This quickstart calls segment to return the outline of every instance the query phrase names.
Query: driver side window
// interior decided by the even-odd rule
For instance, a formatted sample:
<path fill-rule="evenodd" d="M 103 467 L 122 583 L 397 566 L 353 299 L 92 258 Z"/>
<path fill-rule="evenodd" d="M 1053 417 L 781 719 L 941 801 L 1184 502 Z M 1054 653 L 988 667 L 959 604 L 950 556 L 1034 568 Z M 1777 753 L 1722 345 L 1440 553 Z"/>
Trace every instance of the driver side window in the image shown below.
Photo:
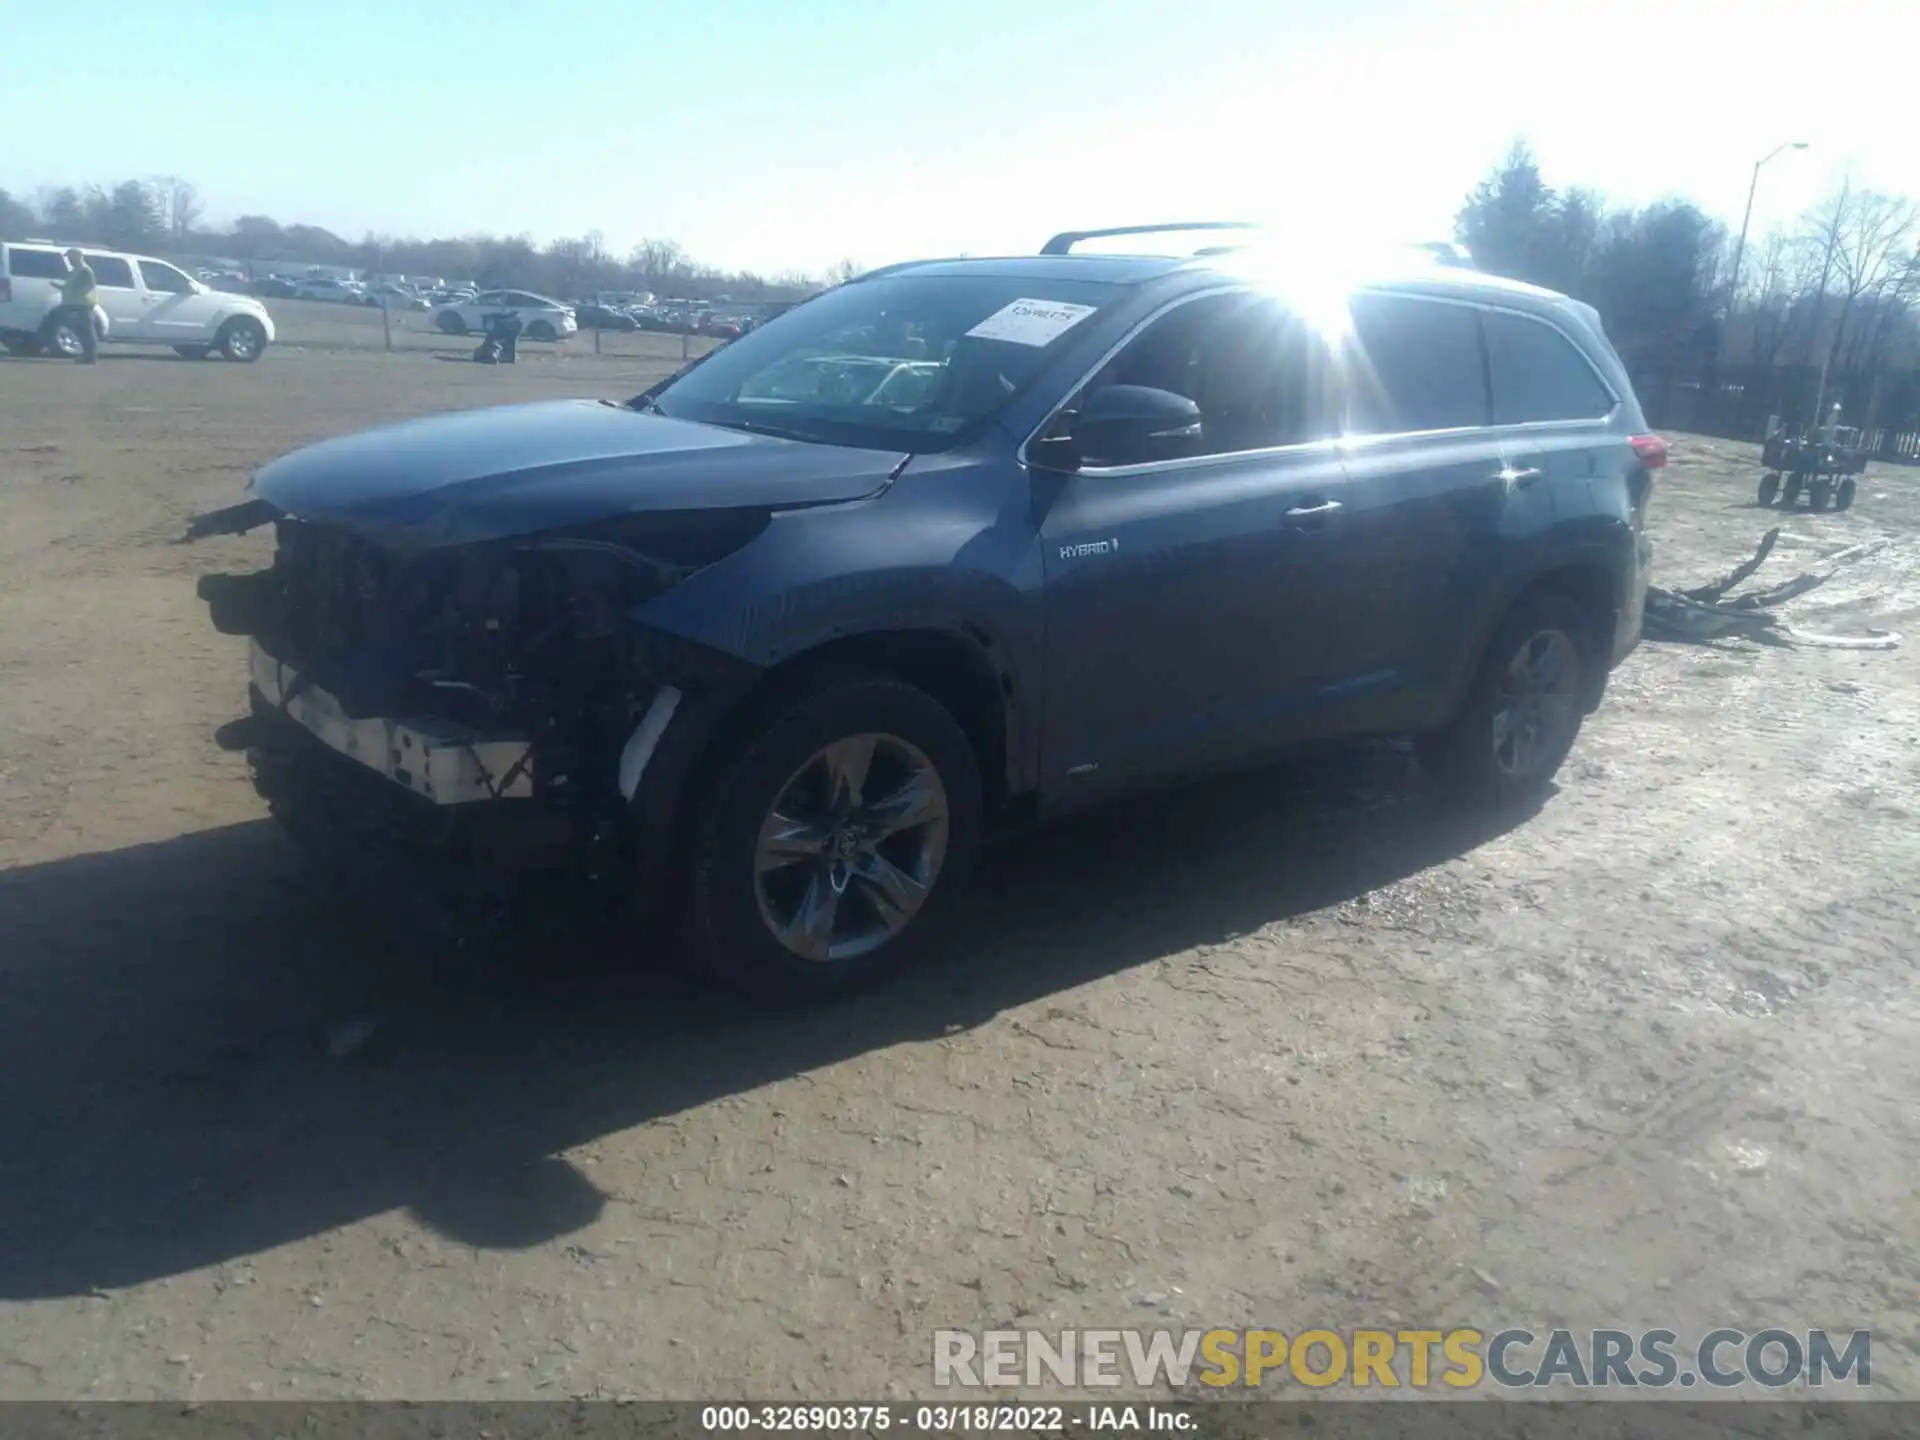
<path fill-rule="evenodd" d="M 1086 384 L 1070 407 L 1076 413 L 1096 391 L 1112 386 L 1134 386 L 1169 392 L 1192 402 L 1200 412 L 1200 434 L 1185 452 L 1188 457 L 1242 453 L 1332 438 L 1341 432 L 1341 404 L 1334 357 L 1322 338 L 1274 299 L 1245 292 L 1204 296 L 1167 311 L 1133 339 Z M 1102 466 L 1129 464 L 1148 456 L 1083 455 L 1083 464 Z"/>

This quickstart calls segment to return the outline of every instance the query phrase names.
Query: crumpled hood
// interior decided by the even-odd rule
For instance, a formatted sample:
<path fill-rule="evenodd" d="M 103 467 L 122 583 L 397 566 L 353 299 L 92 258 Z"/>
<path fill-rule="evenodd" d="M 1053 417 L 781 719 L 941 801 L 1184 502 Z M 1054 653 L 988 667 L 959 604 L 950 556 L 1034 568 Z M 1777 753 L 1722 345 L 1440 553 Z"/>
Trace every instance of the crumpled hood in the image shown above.
<path fill-rule="evenodd" d="M 693 424 L 594 400 L 561 400 L 433 416 L 327 441 L 282 457 L 256 472 L 250 493 L 297 518 L 341 525 L 393 546 L 420 547 L 475 543 L 644 512 L 761 507 L 789 508 L 859 499 L 883 488 L 908 457 L 903 454 L 806 443 Z"/>

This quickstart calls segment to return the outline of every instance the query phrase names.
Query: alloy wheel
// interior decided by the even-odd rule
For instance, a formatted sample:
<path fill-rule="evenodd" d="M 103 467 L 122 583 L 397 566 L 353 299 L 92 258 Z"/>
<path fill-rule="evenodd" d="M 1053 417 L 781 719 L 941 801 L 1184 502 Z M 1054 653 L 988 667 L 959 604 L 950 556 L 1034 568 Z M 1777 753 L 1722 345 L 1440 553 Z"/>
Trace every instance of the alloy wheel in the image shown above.
<path fill-rule="evenodd" d="M 946 853 L 952 807 L 939 770 L 919 748 L 893 734 L 865 733 L 845 737 L 819 750 L 787 780 L 762 822 L 754 852 L 754 885 L 762 921 L 778 943 L 800 958 L 827 964 L 868 954 L 901 933 L 917 915 L 937 884 Z"/>
<path fill-rule="evenodd" d="M 1491 737 L 1495 760 L 1501 770 L 1517 779 L 1530 778 L 1545 764 L 1555 763 L 1578 723 L 1578 651 L 1572 639 L 1560 629 L 1539 630 L 1516 650 L 1502 679 L 1493 710 Z"/>

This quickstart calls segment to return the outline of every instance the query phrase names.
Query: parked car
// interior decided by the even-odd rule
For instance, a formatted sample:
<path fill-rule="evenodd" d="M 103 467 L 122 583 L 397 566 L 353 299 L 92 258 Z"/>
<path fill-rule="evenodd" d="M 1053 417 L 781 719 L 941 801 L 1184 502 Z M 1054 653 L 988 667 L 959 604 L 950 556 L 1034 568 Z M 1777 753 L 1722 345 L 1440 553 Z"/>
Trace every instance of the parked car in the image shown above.
<path fill-rule="evenodd" d="M 187 356 L 200 357 L 216 352 L 237 361 L 255 361 L 274 338 L 274 326 L 265 308 L 252 298 L 213 290 L 169 263 L 153 257 L 87 248 L 83 251 L 96 278 L 99 310 L 105 314 L 110 338 L 117 343 L 164 344 Z M 62 246 L 52 243 L 0 242 L 0 344 L 17 357 L 45 353 L 72 356 L 80 353 L 81 336 L 53 317 L 66 271 Z"/>
<path fill-rule="evenodd" d="M 636 331 L 640 324 L 633 315 L 619 308 L 598 304 L 584 304 L 574 308 L 579 328 L 621 331 Z"/>
<path fill-rule="evenodd" d="M 218 630 L 250 637 L 251 714 L 222 735 L 249 752 L 257 787 L 295 834 L 364 865 L 384 890 L 430 853 L 498 893 L 460 836 L 525 847 L 521 863 L 568 863 L 636 890 L 642 916 L 672 904 L 688 954 L 761 1000 L 843 992 L 948 931 L 983 833 L 1337 737 L 1409 733 L 1443 787 L 1482 803 L 1530 803 L 1542 794 L 1641 628 L 1650 553 L 1644 519 L 1665 454 L 1593 309 L 1559 294 L 1407 255 L 1363 277 L 1247 250 L 1211 255 L 1077 255 L 1068 235 L 1035 258 L 904 263 L 841 284 L 631 399 L 555 401 L 437 416 L 322 443 L 265 466 L 245 503 L 195 522 L 193 536 L 277 525 L 273 567 L 201 582 Z"/>
<path fill-rule="evenodd" d="M 356 282 L 327 276 L 309 276 L 296 283 L 295 298 L 316 301 L 356 304 L 362 303 L 364 289 Z"/>
<path fill-rule="evenodd" d="M 389 283 L 374 286 L 360 297 L 360 303 L 369 307 L 424 312 L 433 308 L 428 300 L 403 286 Z"/>
<path fill-rule="evenodd" d="M 432 323 L 446 334 L 461 335 L 482 332 L 486 327 L 486 316 L 511 310 L 522 323 L 524 337 L 530 340 L 555 341 L 576 333 L 580 327 L 576 313 L 562 302 L 528 292 L 500 290 L 481 293 L 469 299 L 444 306 L 434 312 Z"/>
<path fill-rule="evenodd" d="M 277 276 L 263 276 L 249 282 L 248 288 L 253 295 L 262 298 L 295 298 L 298 288 L 295 282 L 285 277 Z"/>

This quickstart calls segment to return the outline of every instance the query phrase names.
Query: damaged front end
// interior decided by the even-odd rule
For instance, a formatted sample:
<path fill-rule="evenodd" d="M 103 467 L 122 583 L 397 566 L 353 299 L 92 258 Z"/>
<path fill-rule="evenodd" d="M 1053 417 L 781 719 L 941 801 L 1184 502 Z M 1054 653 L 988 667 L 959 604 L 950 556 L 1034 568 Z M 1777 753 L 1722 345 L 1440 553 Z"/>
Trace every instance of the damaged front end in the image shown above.
<path fill-rule="evenodd" d="M 188 538 L 274 525 L 278 544 L 271 566 L 253 573 L 205 575 L 198 588 L 218 631 L 249 639 L 251 713 L 222 731 L 221 744 L 248 753 L 257 789 L 303 839 L 346 840 L 348 850 L 375 843 L 509 865 L 630 874 L 636 846 L 635 797 L 676 714 L 682 728 L 700 723 L 691 711 L 745 691 L 755 676 L 745 663 L 654 629 L 635 618 L 649 600 L 753 540 L 770 521 L 765 508 L 635 514 L 581 528 L 435 548 L 385 546 L 347 526 L 308 522 L 256 500 L 197 520 Z"/>

